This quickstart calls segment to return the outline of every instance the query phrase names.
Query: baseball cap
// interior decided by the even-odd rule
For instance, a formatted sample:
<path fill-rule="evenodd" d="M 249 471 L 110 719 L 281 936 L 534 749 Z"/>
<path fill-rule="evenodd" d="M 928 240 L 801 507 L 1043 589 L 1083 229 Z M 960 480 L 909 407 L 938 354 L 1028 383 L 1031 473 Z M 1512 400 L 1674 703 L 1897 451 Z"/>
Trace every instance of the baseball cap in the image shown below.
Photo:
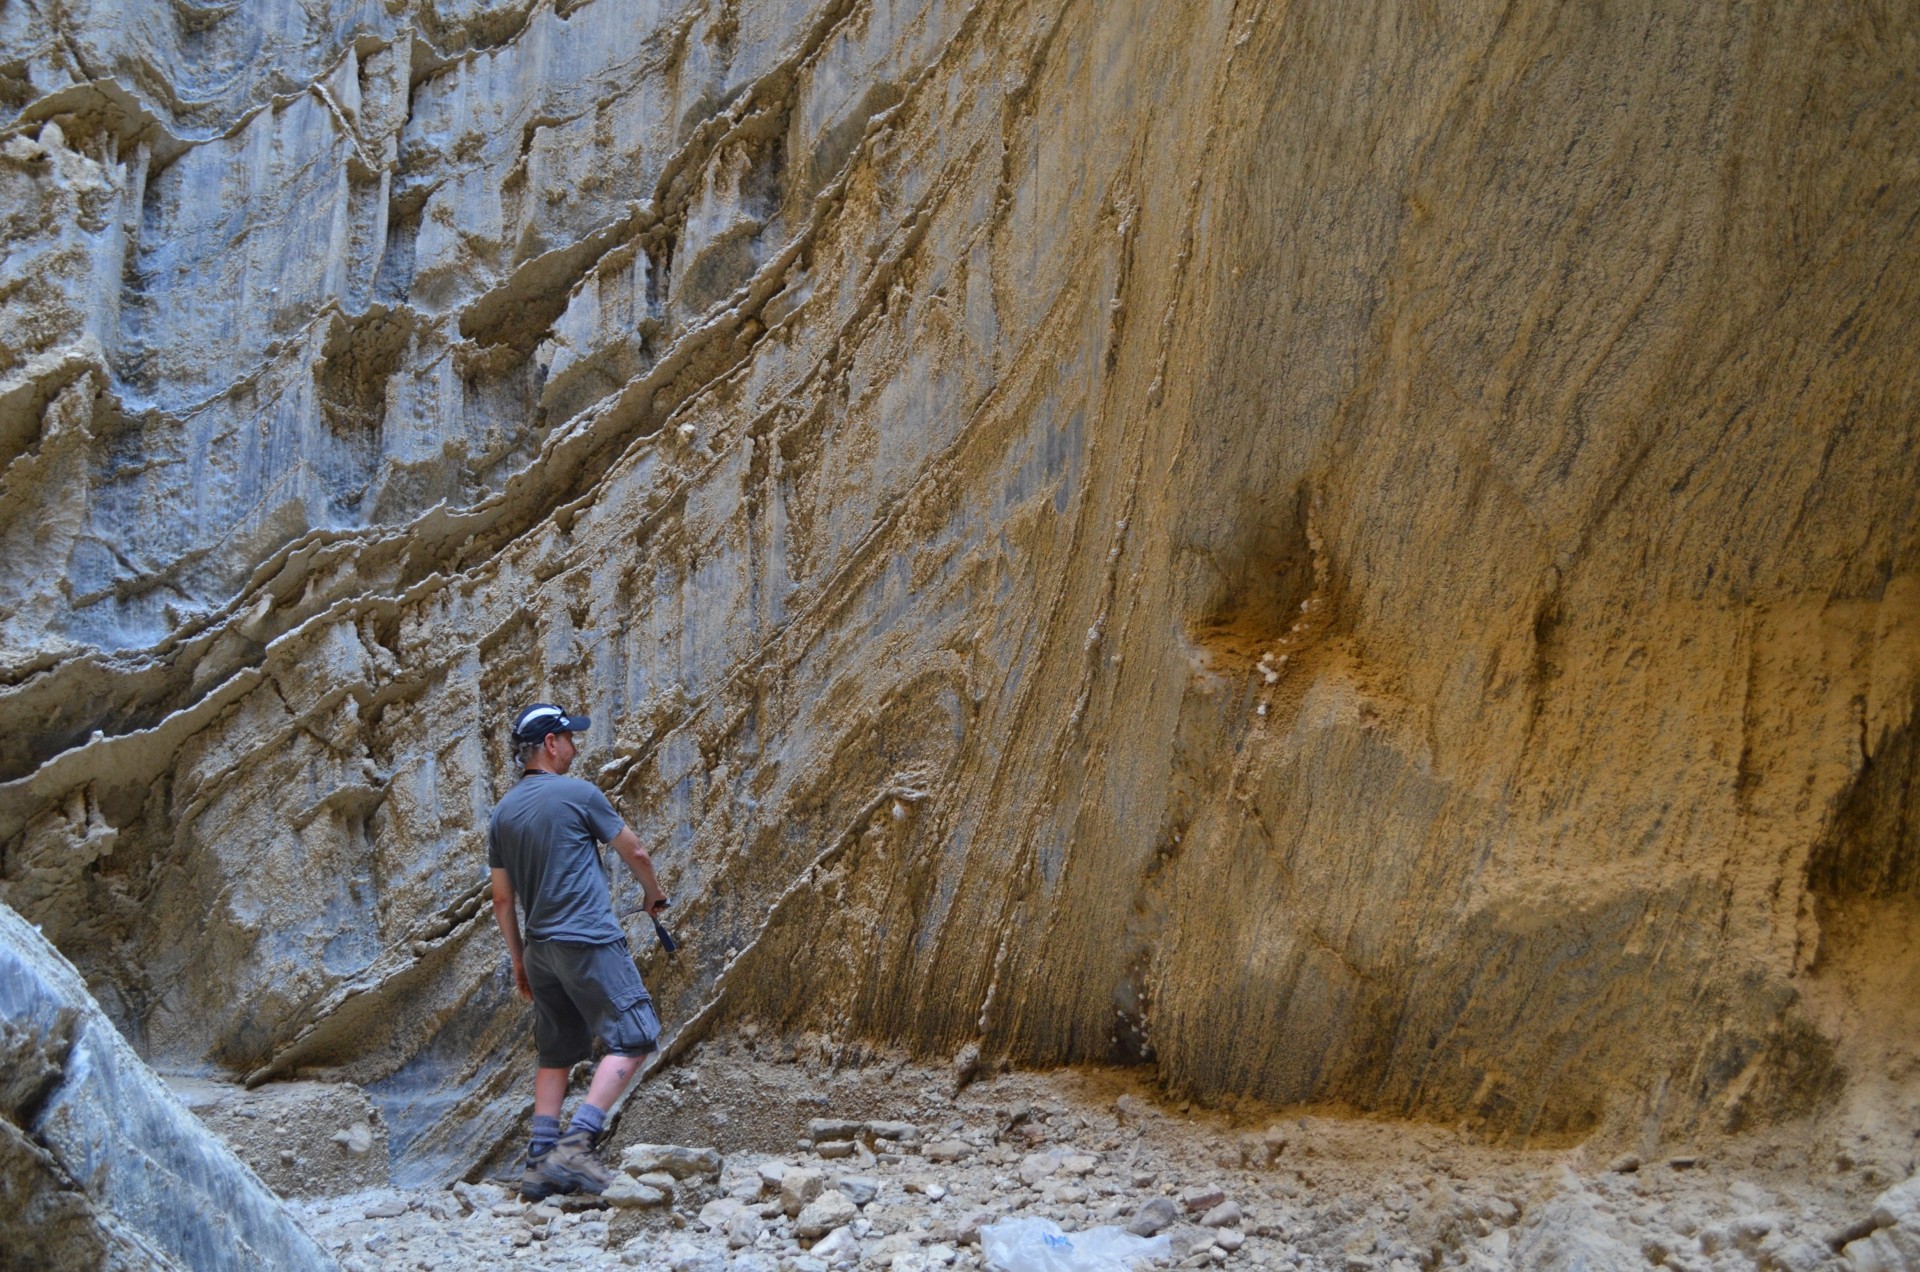
<path fill-rule="evenodd" d="M 570 715 L 562 708 L 553 704 L 537 703 L 526 708 L 516 717 L 513 727 L 513 735 L 518 739 L 536 741 L 556 732 L 579 732 L 590 728 L 590 718 L 585 715 Z"/>

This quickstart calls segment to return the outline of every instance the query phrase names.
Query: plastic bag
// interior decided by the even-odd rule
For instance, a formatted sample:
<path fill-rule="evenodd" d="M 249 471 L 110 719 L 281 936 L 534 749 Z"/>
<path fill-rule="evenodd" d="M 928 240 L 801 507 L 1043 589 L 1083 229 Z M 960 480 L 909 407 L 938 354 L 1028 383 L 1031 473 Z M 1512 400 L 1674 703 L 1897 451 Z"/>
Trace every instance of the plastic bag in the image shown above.
<path fill-rule="evenodd" d="M 1170 1239 L 1164 1235 L 1148 1238 L 1131 1235 L 1111 1225 L 1068 1234 L 1051 1220 L 1033 1217 L 1009 1219 L 980 1228 L 981 1248 L 989 1265 L 1003 1272 L 1130 1272 L 1141 1260 L 1170 1256 Z"/>

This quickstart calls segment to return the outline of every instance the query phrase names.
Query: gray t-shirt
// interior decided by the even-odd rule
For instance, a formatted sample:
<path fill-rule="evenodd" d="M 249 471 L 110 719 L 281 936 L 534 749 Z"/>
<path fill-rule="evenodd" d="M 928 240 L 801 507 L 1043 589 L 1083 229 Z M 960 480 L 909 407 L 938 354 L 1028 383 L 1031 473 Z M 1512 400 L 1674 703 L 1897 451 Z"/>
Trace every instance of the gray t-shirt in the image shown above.
<path fill-rule="evenodd" d="M 497 805 L 489 821 L 489 867 L 504 869 L 524 910 L 526 939 L 606 944 L 625 937 L 614 917 L 608 878 L 595 844 L 609 842 L 625 825 L 604 794 L 588 781 L 534 770 L 525 774 Z"/>

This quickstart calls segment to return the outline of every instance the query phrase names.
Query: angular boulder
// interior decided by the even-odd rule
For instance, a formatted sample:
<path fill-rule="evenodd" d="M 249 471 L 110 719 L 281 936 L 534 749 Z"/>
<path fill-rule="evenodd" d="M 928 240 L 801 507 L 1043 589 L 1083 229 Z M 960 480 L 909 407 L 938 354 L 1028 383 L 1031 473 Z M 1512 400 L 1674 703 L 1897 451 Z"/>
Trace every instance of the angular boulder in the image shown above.
<path fill-rule="evenodd" d="M 1850 1272 L 1920 1272 L 1920 1174 L 1885 1191 L 1876 1201 L 1871 1218 L 1872 1230 L 1862 1237 L 1846 1244 L 1842 1253 Z"/>
<path fill-rule="evenodd" d="M 859 1212 L 853 1201 L 837 1190 L 824 1192 L 801 1211 L 794 1221 L 794 1232 L 802 1238 L 816 1238 L 852 1222 L 859 1217 Z"/>
<path fill-rule="evenodd" d="M 698 1148 L 676 1145 L 636 1144 L 624 1149 L 621 1160 L 623 1168 L 635 1175 L 663 1172 L 681 1180 L 699 1176 L 716 1177 L 721 1173 L 723 1161 L 717 1150 L 710 1147 Z"/>

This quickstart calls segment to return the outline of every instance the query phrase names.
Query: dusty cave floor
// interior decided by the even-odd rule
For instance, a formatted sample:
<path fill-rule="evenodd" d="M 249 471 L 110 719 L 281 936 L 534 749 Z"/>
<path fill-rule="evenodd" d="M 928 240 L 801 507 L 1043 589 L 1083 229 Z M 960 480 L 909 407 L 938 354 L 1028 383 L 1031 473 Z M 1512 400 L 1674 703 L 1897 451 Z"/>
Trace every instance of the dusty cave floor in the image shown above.
<path fill-rule="evenodd" d="M 459 1183 L 448 1189 L 365 1188 L 290 1201 L 298 1218 L 347 1270 L 494 1267 L 636 1267 L 675 1272 L 929 1272 L 984 1268 L 977 1228 L 1007 1215 L 1047 1216 L 1068 1230 L 1129 1222 L 1152 1198 L 1166 1197 L 1176 1213 L 1164 1266 L 1281 1269 L 1549 1268 L 1844 1269 L 1836 1243 L 1857 1233 L 1881 1190 L 1912 1173 L 1913 1128 L 1891 1128 L 1866 1152 L 1813 1162 L 1811 1128 L 1792 1126 L 1638 1158 L 1589 1146 L 1530 1151 L 1493 1147 L 1451 1128 L 1308 1112 L 1235 1119 L 1155 1102 L 1151 1091 L 1123 1070 L 1000 1074 L 952 1094 L 950 1074 L 891 1063 L 831 1071 L 737 1056 L 681 1066 L 638 1088 L 605 1155 L 611 1166 L 636 1142 L 722 1148 L 722 1169 L 671 1181 L 649 1175 L 665 1204 L 606 1206 L 583 1199 L 529 1206 L 497 1183 Z M 779 1185 L 791 1170 L 818 1172 L 812 1186 L 862 1204 L 827 1206 L 842 1228 L 816 1239 L 795 1231 L 810 1222 Z M 903 1142 L 829 1124 L 877 1121 L 913 1124 Z"/>

